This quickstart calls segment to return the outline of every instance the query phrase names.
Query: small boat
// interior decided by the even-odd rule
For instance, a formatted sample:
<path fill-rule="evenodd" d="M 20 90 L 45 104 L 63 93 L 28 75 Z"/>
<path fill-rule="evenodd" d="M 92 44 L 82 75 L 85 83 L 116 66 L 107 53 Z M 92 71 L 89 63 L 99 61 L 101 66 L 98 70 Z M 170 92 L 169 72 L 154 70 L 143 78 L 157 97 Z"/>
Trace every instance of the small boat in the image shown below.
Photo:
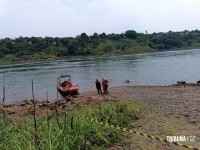
<path fill-rule="evenodd" d="M 71 81 L 71 76 L 69 75 L 61 75 L 61 76 L 57 78 L 57 89 L 60 94 L 64 97 L 71 95 L 76 95 L 78 94 L 79 86 L 75 84 L 74 85 Z"/>

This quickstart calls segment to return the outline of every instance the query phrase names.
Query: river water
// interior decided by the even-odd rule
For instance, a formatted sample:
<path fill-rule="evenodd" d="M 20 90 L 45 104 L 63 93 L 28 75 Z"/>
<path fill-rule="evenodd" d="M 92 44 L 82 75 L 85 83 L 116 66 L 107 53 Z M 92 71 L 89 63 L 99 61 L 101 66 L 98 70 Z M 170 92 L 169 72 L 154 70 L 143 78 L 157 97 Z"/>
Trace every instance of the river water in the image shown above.
<path fill-rule="evenodd" d="M 131 55 L 87 57 L 72 59 L 58 60 L 50 61 L 30 62 L 10 64 L 0 64 L 0 100 L 2 100 L 3 69 L 4 71 L 6 90 L 6 103 L 11 103 L 22 100 L 32 98 L 31 81 L 34 80 L 34 88 L 35 98 L 41 100 L 46 100 L 46 90 L 48 93 L 49 99 L 52 100 L 56 99 L 56 87 L 57 77 L 63 74 L 70 74 L 74 83 L 78 84 L 80 88 L 79 92 L 83 93 L 95 90 L 95 80 L 97 79 L 101 80 L 103 77 L 107 77 L 110 81 L 110 87 L 113 87 L 127 85 L 123 82 L 126 80 L 130 80 L 129 85 L 169 85 L 181 80 L 188 82 L 195 82 L 200 79 L 200 49 L 189 50 L 169 51 L 148 53 Z"/>

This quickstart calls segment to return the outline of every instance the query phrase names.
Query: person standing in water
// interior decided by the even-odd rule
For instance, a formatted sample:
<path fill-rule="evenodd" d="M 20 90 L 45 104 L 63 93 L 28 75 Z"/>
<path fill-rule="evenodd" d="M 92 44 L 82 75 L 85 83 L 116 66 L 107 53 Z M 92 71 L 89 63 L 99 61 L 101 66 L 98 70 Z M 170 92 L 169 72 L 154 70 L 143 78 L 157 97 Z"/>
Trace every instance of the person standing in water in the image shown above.
<path fill-rule="evenodd" d="M 98 94 L 102 94 L 101 88 L 101 84 L 96 78 L 96 83 L 95 81 L 97 92 L 98 90 Z"/>

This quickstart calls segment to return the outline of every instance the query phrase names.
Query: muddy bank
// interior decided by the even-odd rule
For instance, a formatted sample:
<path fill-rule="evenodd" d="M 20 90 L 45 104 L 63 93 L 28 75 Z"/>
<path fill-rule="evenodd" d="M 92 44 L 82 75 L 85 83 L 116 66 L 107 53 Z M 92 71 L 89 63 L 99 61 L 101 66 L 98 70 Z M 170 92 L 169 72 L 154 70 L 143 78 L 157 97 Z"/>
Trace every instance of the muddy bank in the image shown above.
<path fill-rule="evenodd" d="M 51 115 L 55 114 L 56 110 L 59 114 L 67 113 L 65 112 L 70 112 L 81 107 L 86 107 L 92 105 L 93 105 L 106 101 L 111 101 L 112 99 L 113 98 L 109 95 L 99 95 L 95 93 L 89 93 L 82 95 L 80 95 L 75 97 L 71 97 L 63 98 L 58 100 L 50 101 L 41 101 L 35 100 L 36 108 L 36 115 L 40 117 L 44 116 Z M 31 100 L 24 100 L 17 103 L 12 104 L 4 105 L 4 109 L 6 110 L 6 114 L 9 115 L 16 117 L 18 117 L 26 115 L 32 115 L 33 113 L 33 101 Z"/>
<path fill-rule="evenodd" d="M 59 109 L 65 111 L 65 109 L 70 108 L 74 105 L 79 105 L 80 103 L 86 106 L 91 104 L 100 102 L 108 100 L 130 100 L 134 102 L 137 102 L 143 105 L 148 105 L 148 107 L 168 114 L 177 115 L 181 115 L 187 118 L 188 122 L 196 124 L 200 126 L 200 86 L 126 86 L 122 87 L 109 88 L 110 92 L 108 95 L 98 95 L 97 92 L 91 92 L 80 95 L 75 98 L 65 99 L 61 99 L 57 101 L 59 102 L 54 101 L 50 102 L 44 101 L 41 102 L 37 101 L 36 106 L 38 114 L 42 115 L 46 113 L 46 109 L 51 111 L 55 110 L 56 104 Z M 10 105 L 6 105 L 6 108 L 9 114 L 18 115 L 23 115 L 29 113 L 31 113 L 32 109 L 32 104 L 31 100 L 26 100 L 21 102 Z"/>
<path fill-rule="evenodd" d="M 152 135 L 164 138 L 165 139 L 167 135 L 181 135 L 196 136 L 196 142 L 183 143 L 191 146 L 198 147 L 200 146 L 200 86 L 178 85 L 180 86 L 129 86 L 110 88 L 108 95 L 98 95 L 96 91 L 83 94 L 78 96 L 74 98 L 70 97 L 69 99 L 60 99 L 57 101 L 47 102 L 49 101 L 36 102 L 36 114 L 39 116 L 44 116 L 54 114 L 56 113 L 56 106 L 59 114 L 70 112 L 75 109 L 79 109 L 81 107 L 87 107 L 106 101 L 130 100 L 130 101 L 139 103 L 141 105 L 142 117 L 137 121 L 133 123 L 133 127 L 138 131 Z M 132 135 L 129 139 L 128 144 L 117 144 L 110 148 L 113 149 L 124 149 L 125 147 L 128 149 L 172 149 L 183 149 L 172 144 L 168 144 L 157 141 L 153 141 L 150 139 L 139 136 Z M 6 110 L 9 115 L 14 117 L 18 117 L 30 114 L 33 114 L 33 105 L 31 100 L 27 100 L 21 102 L 10 105 L 6 105 Z"/>

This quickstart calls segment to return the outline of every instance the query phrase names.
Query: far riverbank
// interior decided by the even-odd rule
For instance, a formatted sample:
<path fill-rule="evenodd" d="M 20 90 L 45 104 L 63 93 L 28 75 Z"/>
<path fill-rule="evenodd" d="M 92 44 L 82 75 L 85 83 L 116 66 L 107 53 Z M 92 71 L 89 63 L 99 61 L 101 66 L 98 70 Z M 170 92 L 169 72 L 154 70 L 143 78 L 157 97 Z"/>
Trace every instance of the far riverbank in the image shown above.
<path fill-rule="evenodd" d="M 113 56 L 128 55 L 141 54 L 146 53 L 161 52 L 170 51 L 185 50 L 200 49 L 200 47 L 191 47 L 187 48 L 182 48 L 164 49 L 161 50 L 157 49 L 149 49 L 147 50 L 145 49 L 141 51 L 125 51 L 121 52 L 103 53 L 97 54 L 87 55 L 65 56 L 60 57 L 56 56 L 51 56 L 45 55 L 47 56 L 38 55 L 37 57 L 33 56 L 29 55 L 31 56 L 8 58 L 2 58 L 0 61 L 0 65 L 3 64 L 8 64 L 23 63 L 30 62 L 47 61 L 61 60 L 70 59 L 74 59 L 90 57 L 107 56 Z"/>

